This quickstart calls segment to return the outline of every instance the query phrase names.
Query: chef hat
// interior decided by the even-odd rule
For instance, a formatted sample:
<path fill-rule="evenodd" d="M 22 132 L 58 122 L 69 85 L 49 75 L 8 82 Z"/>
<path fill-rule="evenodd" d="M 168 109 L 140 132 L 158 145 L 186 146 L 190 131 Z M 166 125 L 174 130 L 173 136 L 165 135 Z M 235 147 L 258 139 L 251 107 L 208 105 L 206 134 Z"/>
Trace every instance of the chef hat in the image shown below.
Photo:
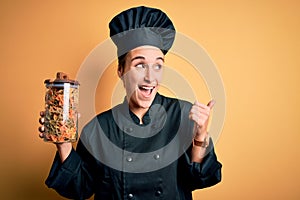
<path fill-rule="evenodd" d="M 110 37 L 117 47 L 117 53 L 119 58 L 131 50 L 137 47 L 145 45 L 149 45 L 157 47 L 162 50 L 165 55 L 171 47 L 173 43 L 175 36 L 175 28 L 172 22 L 165 13 L 158 9 L 143 6 L 137 7 L 131 8 L 122 12 L 117 15 L 111 20 L 109 24 L 110 32 Z"/>

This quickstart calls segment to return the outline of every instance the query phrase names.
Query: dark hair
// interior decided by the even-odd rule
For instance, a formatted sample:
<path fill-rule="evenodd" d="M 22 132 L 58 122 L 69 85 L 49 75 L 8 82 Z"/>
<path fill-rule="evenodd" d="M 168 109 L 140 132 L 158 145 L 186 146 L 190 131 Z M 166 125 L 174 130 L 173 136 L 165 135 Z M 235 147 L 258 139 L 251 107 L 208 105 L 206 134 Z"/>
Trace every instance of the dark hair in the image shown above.
<path fill-rule="evenodd" d="M 127 54 L 128 53 L 124 54 L 118 57 L 118 71 L 121 71 L 122 68 L 124 70 L 126 60 L 126 56 Z"/>

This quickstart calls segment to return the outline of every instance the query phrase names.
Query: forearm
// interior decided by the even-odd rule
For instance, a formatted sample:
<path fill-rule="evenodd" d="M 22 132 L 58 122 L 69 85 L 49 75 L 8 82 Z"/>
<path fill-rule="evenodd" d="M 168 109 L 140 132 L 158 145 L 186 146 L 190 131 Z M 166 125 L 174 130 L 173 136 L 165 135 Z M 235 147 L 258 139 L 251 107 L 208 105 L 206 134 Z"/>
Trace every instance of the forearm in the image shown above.
<path fill-rule="evenodd" d="M 208 138 L 207 143 L 203 142 L 203 144 L 199 144 L 201 145 L 195 143 L 195 141 L 200 141 L 195 138 L 195 139 L 193 142 L 193 146 L 191 152 L 191 161 L 194 162 L 200 163 L 204 160 L 203 159 L 207 153 L 206 150 L 207 152 L 207 147 L 209 144 L 209 140 Z"/>
<path fill-rule="evenodd" d="M 190 174 L 190 176 L 186 176 L 187 182 L 186 184 L 193 190 L 208 187 L 216 184 L 221 181 L 221 171 L 222 165 L 218 160 L 216 155 L 214 151 L 214 145 L 212 140 L 210 137 L 209 142 L 209 146 L 205 148 L 204 147 L 200 148 L 196 146 L 191 146 L 189 152 L 190 153 L 186 155 L 186 158 L 189 164 L 189 168 L 187 170 Z"/>
<path fill-rule="evenodd" d="M 64 143 L 56 144 L 58 152 L 60 157 L 61 163 L 63 163 L 67 158 L 70 154 L 72 149 L 72 144 L 68 142 L 69 143 Z"/>
<path fill-rule="evenodd" d="M 72 199 L 85 199 L 92 195 L 93 191 L 93 180 L 95 171 L 90 162 L 90 155 L 86 151 L 82 149 L 78 151 L 78 144 L 76 150 L 72 148 L 72 143 L 64 143 L 62 144 L 57 144 L 57 152 L 55 158 L 48 176 L 46 180 L 46 185 L 51 188 L 55 189 L 59 194 L 65 197 Z M 68 151 L 71 146 L 71 152 Z"/>

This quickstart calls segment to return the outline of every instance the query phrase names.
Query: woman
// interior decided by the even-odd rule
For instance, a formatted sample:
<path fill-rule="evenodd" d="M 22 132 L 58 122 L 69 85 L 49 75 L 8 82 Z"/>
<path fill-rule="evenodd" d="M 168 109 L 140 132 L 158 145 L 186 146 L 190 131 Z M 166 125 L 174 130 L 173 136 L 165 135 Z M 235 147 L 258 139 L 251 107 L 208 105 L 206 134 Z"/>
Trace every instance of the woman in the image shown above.
<path fill-rule="evenodd" d="M 172 22 L 165 13 L 158 9 L 141 6 L 129 9 L 120 13 L 110 21 L 110 35 L 118 49 L 119 65 L 117 73 L 122 80 L 126 91 L 126 96 L 123 103 L 105 112 L 99 114 L 84 127 L 76 149 L 73 149 L 71 143 L 56 144 L 58 151 L 47 179 L 46 184 L 63 196 L 74 199 L 85 199 L 95 194 L 94 199 L 140 199 L 145 200 L 162 199 L 173 200 L 177 199 L 184 200 L 191 200 L 193 190 L 211 186 L 221 181 L 221 165 L 217 160 L 213 147 L 212 141 L 209 137 L 207 129 L 210 113 L 215 101 L 211 101 L 206 105 L 197 102 L 192 105 L 188 102 L 163 96 L 157 93 L 163 72 L 165 55 L 171 47 L 175 36 L 175 29 Z"/>

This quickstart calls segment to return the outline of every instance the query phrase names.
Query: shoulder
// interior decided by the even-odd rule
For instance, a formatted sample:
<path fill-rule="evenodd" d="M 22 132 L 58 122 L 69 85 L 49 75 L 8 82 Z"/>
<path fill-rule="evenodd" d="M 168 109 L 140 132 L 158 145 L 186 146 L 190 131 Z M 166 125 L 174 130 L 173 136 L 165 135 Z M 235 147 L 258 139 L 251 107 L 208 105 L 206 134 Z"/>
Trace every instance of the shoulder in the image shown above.
<path fill-rule="evenodd" d="M 107 110 L 96 115 L 98 116 L 94 117 L 98 120 L 107 120 L 111 119 L 112 115 L 112 109 L 108 109 L 110 110 Z"/>
<path fill-rule="evenodd" d="M 115 120 L 114 119 L 120 115 L 126 113 L 126 104 L 125 106 L 123 102 L 123 104 L 119 104 L 115 106 L 108 110 L 102 112 L 98 114 L 92 119 L 90 123 L 92 124 L 96 122 L 100 124 L 100 125 L 109 126 L 113 125 Z M 128 112 L 128 107 L 127 110 Z"/>
<path fill-rule="evenodd" d="M 176 98 L 172 97 L 169 97 L 159 94 L 158 98 L 161 102 L 161 104 L 167 107 L 172 106 L 170 107 L 177 106 L 175 107 L 180 107 L 181 110 L 190 110 L 192 106 L 192 103 L 186 100 Z"/>
<path fill-rule="evenodd" d="M 111 122 L 112 116 L 112 110 L 110 109 L 105 111 L 104 111 L 100 113 L 95 116 L 89 121 L 87 122 L 83 128 L 84 131 L 94 129 L 95 127 L 100 125 L 101 124 L 107 124 L 110 120 Z"/>

